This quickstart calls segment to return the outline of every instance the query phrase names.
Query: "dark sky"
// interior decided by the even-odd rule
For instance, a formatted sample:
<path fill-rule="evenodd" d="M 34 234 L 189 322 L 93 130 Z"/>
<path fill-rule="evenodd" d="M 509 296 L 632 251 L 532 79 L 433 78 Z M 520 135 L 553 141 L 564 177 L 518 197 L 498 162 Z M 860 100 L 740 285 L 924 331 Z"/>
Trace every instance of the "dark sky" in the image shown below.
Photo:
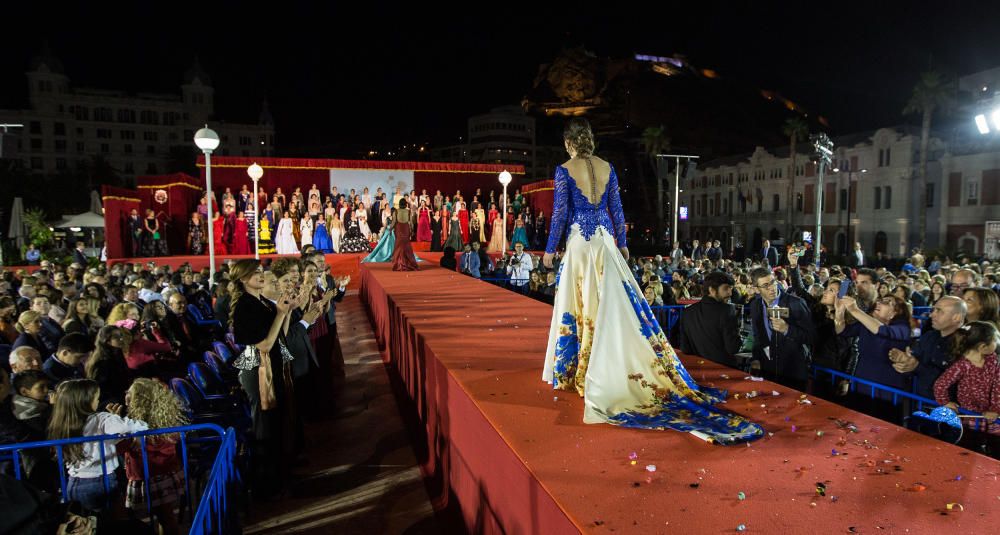
<path fill-rule="evenodd" d="M 465 133 L 467 117 L 501 104 L 518 103 L 530 86 L 539 64 L 550 60 L 564 45 L 582 44 L 601 55 L 626 56 L 636 52 L 661 55 L 685 54 L 693 64 L 753 87 L 773 89 L 830 120 L 834 135 L 903 122 L 899 113 L 920 70 L 931 62 L 941 70 L 960 75 L 1000 65 L 1000 2 L 807 2 L 832 7 L 823 11 L 803 4 L 712 2 L 699 7 L 648 7 L 648 3 L 606 2 L 599 12 L 587 12 L 589 3 L 569 3 L 570 9 L 537 11 L 538 3 L 464 2 L 435 14 L 432 1 L 400 6 L 375 2 L 263 2 L 264 10 L 246 2 L 130 2 L 114 8 L 92 1 L 58 8 L 43 3 L 9 2 L 2 8 L 4 33 L 0 50 L 0 109 L 24 105 L 26 67 L 46 39 L 76 85 L 178 94 L 182 75 L 197 54 L 214 81 L 218 116 L 235 121 L 254 120 L 265 95 L 276 118 L 280 151 L 313 146 L 326 157 L 346 153 L 348 145 L 430 142 L 434 144 L 452 143 Z M 341 8 L 347 4 L 363 4 L 363 8 Z"/>

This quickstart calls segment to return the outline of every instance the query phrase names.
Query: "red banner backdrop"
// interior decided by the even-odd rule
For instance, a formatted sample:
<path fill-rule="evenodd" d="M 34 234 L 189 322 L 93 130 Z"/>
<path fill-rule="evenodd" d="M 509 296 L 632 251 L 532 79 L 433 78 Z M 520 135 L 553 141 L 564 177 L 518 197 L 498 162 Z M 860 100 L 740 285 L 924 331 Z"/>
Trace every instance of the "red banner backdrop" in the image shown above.
<path fill-rule="evenodd" d="M 104 210 L 105 232 L 105 242 L 108 258 L 119 258 L 131 256 L 131 240 L 126 223 L 126 219 L 132 209 L 140 210 L 141 206 L 139 195 L 136 190 L 115 187 L 104 185 L 102 189 L 102 201 Z"/>
<path fill-rule="evenodd" d="M 183 173 L 177 173 L 172 175 L 142 176 L 137 178 L 137 187 L 143 210 L 148 208 L 153 209 L 167 237 L 170 254 L 186 254 L 187 223 L 191 213 L 195 210 L 204 190 L 195 178 Z M 141 213 L 142 218 L 146 213 Z"/>

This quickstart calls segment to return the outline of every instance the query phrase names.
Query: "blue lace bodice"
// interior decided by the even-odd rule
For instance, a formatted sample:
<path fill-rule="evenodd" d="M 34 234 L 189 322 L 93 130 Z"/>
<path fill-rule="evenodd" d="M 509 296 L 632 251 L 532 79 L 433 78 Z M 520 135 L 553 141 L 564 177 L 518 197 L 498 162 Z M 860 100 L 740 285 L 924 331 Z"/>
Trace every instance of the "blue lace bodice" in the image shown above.
<path fill-rule="evenodd" d="M 580 189 L 565 167 L 557 165 L 554 178 L 554 202 L 546 253 L 554 253 L 559 242 L 569 227 L 575 223 L 579 225 L 583 237 L 588 240 L 594 235 L 599 225 L 612 232 L 618 247 L 626 247 L 625 225 L 617 175 L 612 165 L 609 180 L 604 192 L 596 205 L 592 204 Z"/>

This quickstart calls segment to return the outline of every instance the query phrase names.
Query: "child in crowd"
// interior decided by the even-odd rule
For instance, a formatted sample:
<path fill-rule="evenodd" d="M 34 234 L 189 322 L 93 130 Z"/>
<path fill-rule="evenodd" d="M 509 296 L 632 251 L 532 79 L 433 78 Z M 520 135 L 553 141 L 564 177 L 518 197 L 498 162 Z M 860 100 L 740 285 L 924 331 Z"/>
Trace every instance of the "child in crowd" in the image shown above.
<path fill-rule="evenodd" d="M 177 516 L 174 512 L 174 507 L 183 493 L 184 484 L 180 461 L 177 451 L 177 438 L 174 434 L 146 437 L 146 453 L 150 479 L 148 488 L 144 480 L 142 448 L 140 439 L 132 439 L 125 447 L 125 469 L 128 481 L 126 497 L 126 508 L 144 514 L 146 510 L 146 489 L 149 489 L 151 507 L 163 529 L 163 533 L 170 535 L 178 533 Z M 136 378 L 126 395 L 127 412 L 131 417 L 145 422 L 151 430 L 182 426 L 188 423 L 183 402 L 161 382 L 146 378 Z"/>
<path fill-rule="evenodd" d="M 938 403 L 957 411 L 959 407 L 972 411 L 982 413 L 986 419 L 986 431 L 995 434 L 1000 433 L 1000 427 L 995 422 L 1000 415 L 1000 366 L 997 359 L 996 350 L 1000 336 L 995 326 L 989 322 L 973 321 L 960 328 L 954 335 L 953 355 L 957 360 L 934 382 L 934 395 Z M 951 399 L 950 388 L 957 383 L 957 402 Z M 975 421 L 966 421 L 970 425 Z"/>
<path fill-rule="evenodd" d="M 96 381 L 88 379 L 76 379 L 63 382 L 57 387 L 54 407 L 48 429 L 49 438 L 55 440 L 100 435 L 131 433 L 147 430 L 148 426 L 144 422 L 121 416 L 124 407 L 117 404 L 108 404 L 105 412 L 99 412 L 100 388 Z M 118 480 L 115 473 L 119 465 L 115 441 L 75 443 L 64 447 L 63 454 L 69 477 L 67 484 L 67 499 L 80 502 L 85 508 L 95 511 L 103 511 L 118 498 Z M 103 465 L 101 454 L 102 447 L 104 454 Z"/>
<path fill-rule="evenodd" d="M 13 404 L 13 411 L 16 418 L 22 421 L 36 432 L 43 434 L 48 423 L 51 410 L 49 402 L 49 378 L 40 370 L 26 370 L 17 374 L 13 382 L 14 393 Z"/>

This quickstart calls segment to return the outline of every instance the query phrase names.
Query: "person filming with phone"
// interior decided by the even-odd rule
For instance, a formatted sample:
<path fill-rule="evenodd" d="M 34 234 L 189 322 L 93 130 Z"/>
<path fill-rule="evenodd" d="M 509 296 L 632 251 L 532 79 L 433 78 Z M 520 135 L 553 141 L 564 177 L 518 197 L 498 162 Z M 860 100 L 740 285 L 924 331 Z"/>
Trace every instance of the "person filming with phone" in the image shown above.
<path fill-rule="evenodd" d="M 751 280 L 757 295 L 750 304 L 752 330 L 754 338 L 752 364 L 752 369 L 759 369 L 762 375 L 770 379 L 800 390 L 805 388 L 809 367 L 811 350 L 817 333 L 808 308 L 802 299 L 780 290 L 771 269 L 760 267 L 751 271 Z"/>

